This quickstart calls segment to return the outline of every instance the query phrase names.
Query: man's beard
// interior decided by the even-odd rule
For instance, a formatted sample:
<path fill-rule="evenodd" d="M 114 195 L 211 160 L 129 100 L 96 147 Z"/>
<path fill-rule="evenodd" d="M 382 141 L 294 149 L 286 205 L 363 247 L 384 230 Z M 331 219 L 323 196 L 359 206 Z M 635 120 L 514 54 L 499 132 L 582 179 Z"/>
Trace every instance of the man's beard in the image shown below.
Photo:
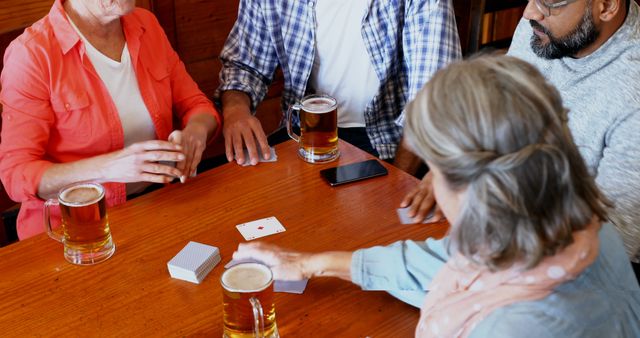
<path fill-rule="evenodd" d="M 535 54 L 542 58 L 551 59 L 557 59 L 569 56 L 574 56 L 594 42 L 598 37 L 600 33 L 596 27 L 592 17 L 591 9 L 587 5 L 587 10 L 580 23 L 569 33 L 566 36 L 558 38 L 553 36 L 547 29 L 534 20 L 529 20 L 532 27 L 546 34 L 550 41 L 545 45 L 539 36 L 534 33 L 531 39 L 531 46 Z"/>

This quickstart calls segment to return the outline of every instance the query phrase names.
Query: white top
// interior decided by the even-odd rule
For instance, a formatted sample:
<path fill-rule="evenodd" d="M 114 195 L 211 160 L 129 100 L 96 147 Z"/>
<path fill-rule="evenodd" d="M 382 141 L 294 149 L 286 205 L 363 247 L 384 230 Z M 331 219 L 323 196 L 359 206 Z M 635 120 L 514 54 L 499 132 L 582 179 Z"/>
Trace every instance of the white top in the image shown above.
<path fill-rule="evenodd" d="M 338 127 L 365 127 L 364 110 L 378 92 L 380 83 L 362 37 L 361 27 L 364 16 L 372 0 L 318 0 L 315 7 L 316 15 L 316 29 L 315 33 L 316 43 L 314 63 L 309 81 L 310 86 L 319 94 L 323 93 L 335 97 L 338 103 Z"/>
<path fill-rule="evenodd" d="M 93 66 L 109 93 L 117 109 L 123 129 L 125 147 L 137 142 L 157 139 L 155 128 L 148 110 L 142 98 L 139 88 L 136 75 L 133 67 L 127 45 L 124 46 L 120 63 L 108 57 L 95 48 L 84 36 L 68 16 L 70 24 L 77 32 L 84 44 L 86 52 Z M 127 194 L 139 192 L 148 186 L 148 183 L 127 184 Z"/>

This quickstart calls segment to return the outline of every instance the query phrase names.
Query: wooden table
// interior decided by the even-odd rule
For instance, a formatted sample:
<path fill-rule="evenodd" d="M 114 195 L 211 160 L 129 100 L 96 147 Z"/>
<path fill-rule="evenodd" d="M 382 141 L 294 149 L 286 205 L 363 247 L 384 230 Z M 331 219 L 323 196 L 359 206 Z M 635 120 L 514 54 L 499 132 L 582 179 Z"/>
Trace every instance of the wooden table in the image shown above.
<path fill-rule="evenodd" d="M 342 155 L 338 161 L 321 165 L 308 164 L 297 158 L 295 144 L 291 140 L 276 147 L 278 162 L 249 167 L 227 164 L 199 175 L 185 184 L 175 184 L 110 209 L 109 215 L 117 253 L 107 261 L 93 266 L 75 266 L 64 261 L 61 245 L 44 234 L 0 249 L 0 336 L 55 335 L 80 336 L 189 336 L 198 335 L 220 337 L 222 332 L 220 275 L 238 244 L 244 241 L 234 225 L 273 215 L 287 228 L 286 232 L 264 238 L 264 241 L 302 251 L 348 250 L 391 243 L 401 239 L 423 240 L 430 236 L 441 236 L 446 230 L 447 224 L 425 225 L 399 225 L 395 210 L 404 194 L 417 184 L 418 180 L 387 164 L 389 175 L 333 188 L 324 182 L 318 173 L 321 169 L 369 159 L 369 155 L 346 143 L 340 143 Z M 303 295 L 276 293 L 277 324 L 282 337 L 412 337 L 419 315 L 418 310 L 395 299 L 384 292 L 363 291 L 353 284 L 334 278 L 311 279 Z M 200 285 L 170 278 L 165 264 L 191 240 L 220 247 L 222 261 Z"/>

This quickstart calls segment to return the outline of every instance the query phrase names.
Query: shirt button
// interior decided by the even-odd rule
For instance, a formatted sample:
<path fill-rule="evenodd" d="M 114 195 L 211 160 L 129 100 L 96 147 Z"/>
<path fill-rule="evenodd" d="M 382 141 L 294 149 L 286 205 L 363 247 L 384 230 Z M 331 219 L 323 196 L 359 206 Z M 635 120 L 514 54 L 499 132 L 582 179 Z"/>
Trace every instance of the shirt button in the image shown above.
<path fill-rule="evenodd" d="M 309 1 L 308 4 L 309 7 L 313 7 L 314 6 L 314 2 L 313 1 Z"/>
<path fill-rule="evenodd" d="M 69 109 L 70 105 L 69 103 L 65 103 L 65 108 L 68 109 Z"/>

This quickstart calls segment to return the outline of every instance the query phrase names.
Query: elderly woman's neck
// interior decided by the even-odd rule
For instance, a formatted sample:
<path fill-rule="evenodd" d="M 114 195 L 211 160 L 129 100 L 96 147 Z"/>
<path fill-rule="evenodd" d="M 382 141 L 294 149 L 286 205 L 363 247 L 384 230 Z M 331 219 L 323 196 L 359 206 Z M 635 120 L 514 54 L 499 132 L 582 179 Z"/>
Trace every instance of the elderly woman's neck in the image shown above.
<path fill-rule="evenodd" d="M 110 15 L 107 13 L 101 12 L 99 6 L 93 6 L 82 0 L 68 0 L 63 3 L 65 11 L 72 21 L 85 36 L 90 35 L 100 38 L 106 38 L 106 39 L 122 35 L 122 28 L 119 15 Z"/>

